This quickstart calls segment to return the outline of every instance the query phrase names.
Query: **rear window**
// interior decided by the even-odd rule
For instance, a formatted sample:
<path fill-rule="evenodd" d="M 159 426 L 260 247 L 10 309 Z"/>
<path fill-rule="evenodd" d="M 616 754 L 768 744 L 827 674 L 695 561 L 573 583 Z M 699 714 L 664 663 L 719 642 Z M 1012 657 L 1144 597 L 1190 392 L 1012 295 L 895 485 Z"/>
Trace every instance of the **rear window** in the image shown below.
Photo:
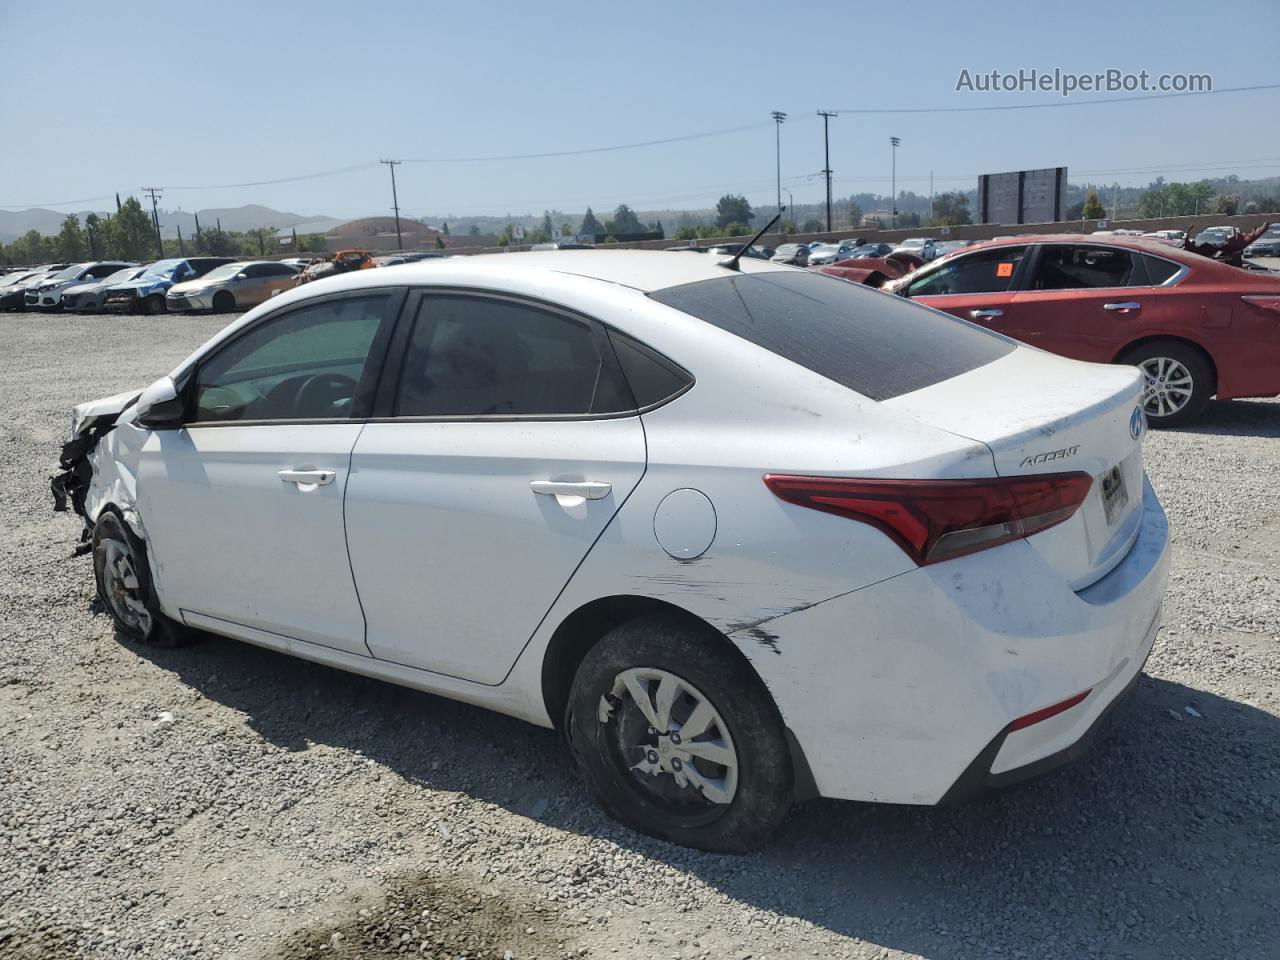
<path fill-rule="evenodd" d="M 860 285 L 815 273 L 782 271 L 729 276 L 667 288 L 648 294 L 655 300 L 736 335 L 878 402 L 938 383 L 994 361 L 1012 351 L 1015 344 L 961 321 Z"/>

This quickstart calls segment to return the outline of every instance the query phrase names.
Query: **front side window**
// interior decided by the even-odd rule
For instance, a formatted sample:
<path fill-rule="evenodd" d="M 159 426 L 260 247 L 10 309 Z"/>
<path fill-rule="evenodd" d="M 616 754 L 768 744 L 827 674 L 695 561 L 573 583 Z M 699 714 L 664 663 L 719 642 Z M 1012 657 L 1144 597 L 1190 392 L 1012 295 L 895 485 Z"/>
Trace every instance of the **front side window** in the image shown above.
<path fill-rule="evenodd" d="M 356 389 L 364 373 L 372 342 L 386 311 L 388 294 L 329 300 L 303 306 L 267 320 L 231 342 L 197 367 L 194 422 L 338 419 L 351 416 Z"/>
<path fill-rule="evenodd" d="M 1029 290 L 1064 290 L 1119 287 L 1144 284 L 1145 277 L 1135 277 L 1135 257 L 1127 250 L 1110 247 L 1063 244 L 1042 246 Z"/>
<path fill-rule="evenodd" d="M 443 294 L 424 297 L 404 360 L 395 414 L 402 417 L 511 416 L 577 416 L 615 413 L 634 409 L 635 405 L 602 329 L 587 321 L 528 304 L 493 298 Z"/>
<path fill-rule="evenodd" d="M 1010 289 L 1018 265 L 1027 250 L 1025 246 L 991 249 L 944 261 L 938 266 L 908 284 L 905 292 L 908 297 L 965 294 L 1002 293 Z"/>

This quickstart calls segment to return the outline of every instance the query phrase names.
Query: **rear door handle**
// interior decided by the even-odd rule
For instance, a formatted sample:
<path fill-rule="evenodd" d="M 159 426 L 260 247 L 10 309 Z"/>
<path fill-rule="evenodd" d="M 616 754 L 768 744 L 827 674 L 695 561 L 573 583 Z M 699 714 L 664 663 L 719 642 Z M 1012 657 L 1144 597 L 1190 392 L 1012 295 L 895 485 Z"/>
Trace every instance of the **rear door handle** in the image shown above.
<path fill-rule="evenodd" d="M 970 311 L 969 315 L 971 319 L 984 319 L 997 318 L 1003 316 L 1003 310 L 992 308 L 990 309 L 975 309 Z"/>
<path fill-rule="evenodd" d="M 563 497 L 577 497 L 589 500 L 599 500 L 608 496 L 611 491 L 611 483 L 597 481 L 567 482 L 544 480 L 536 480 L 529 483 L 530 489 L 536 494 Z"/>
<path fill-rule="evenodd" d="M 282 481 L 296 483 L 301 488 L 321 486 L 332 483 L 336 477 L 336 471 L 319 469 L 313 470 L 287 470 L 278 471 L 278 475 Z"/>
<path fill-rule="evenodd" d="M 1103 305 L 1104 310 L 1111 311 L 1136 311 L 1141 309 L 1141 303 L 1132 301 L 1127 302 L 1108 302 Z"/>

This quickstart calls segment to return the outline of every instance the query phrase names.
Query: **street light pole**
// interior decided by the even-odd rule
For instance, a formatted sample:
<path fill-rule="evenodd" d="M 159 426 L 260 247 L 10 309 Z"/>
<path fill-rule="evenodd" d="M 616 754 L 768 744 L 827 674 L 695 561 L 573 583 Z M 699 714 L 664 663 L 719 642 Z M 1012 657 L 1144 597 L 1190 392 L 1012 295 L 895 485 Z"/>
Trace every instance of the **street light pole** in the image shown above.
<path fill-rule="evenodd" d="M 780 160 L 780 128 L 787 116 L 786 112 L 777 111 L 773 111 L 771 115 L 775 122 L 776 138 L 776 164 L 777 186 L 777 204 L 780 214 L 781 210 Z"/>

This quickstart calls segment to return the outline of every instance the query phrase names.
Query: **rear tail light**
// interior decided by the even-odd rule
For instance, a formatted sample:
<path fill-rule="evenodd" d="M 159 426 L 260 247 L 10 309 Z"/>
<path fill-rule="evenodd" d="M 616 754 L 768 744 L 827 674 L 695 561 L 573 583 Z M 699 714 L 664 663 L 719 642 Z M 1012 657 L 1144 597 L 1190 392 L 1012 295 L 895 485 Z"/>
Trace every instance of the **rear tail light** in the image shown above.
<path fill-rule="evenodd" d="M 1273 294 L 1269 295 L 1247 295 L 1242 297 L 1242 300 L 1249 304 L 1275 313 L 1280 314 L 1280 294 Z"/>
<path fill-rule="evenodd" d="M 917 564 L 925 565 L 979 551 L 1040 532 L 1068 519 L 1080 507 L 1092 486 L 1092 477 L 1086 473 L 1074 472 L 1021 477 L 974 480 L 910 480 L 768 475 L 763 479 L 770 490 L 784 501 L 870 524 L 890 536 Z"/>

